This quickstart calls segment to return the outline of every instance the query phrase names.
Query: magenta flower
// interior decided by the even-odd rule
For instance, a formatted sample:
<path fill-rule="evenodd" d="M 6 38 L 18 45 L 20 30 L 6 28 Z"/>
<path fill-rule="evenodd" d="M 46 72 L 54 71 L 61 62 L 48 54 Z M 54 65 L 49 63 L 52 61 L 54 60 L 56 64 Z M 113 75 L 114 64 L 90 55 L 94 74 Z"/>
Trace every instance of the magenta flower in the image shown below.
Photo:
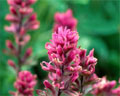
<path fill-rule="evenodd" d="M 92 94 L 94 94 L 96 96 L 120 96 L 120 87 L 119 87 L 115 89 L 112 89 L 115 87 L 116 83 L 116 81 L 109 81 L 105 78 L 107 77 L 102 77 L 104 78 L 101 78 L 100 82 L 97 83 L 93 85 L 93 89 Z"/>
<path fill-rule="evenodd" d="M 15 81 L 14 86 L 17 90 L 20 96 L 33 96 L 34 87 L 36 84 L 36 75 L 32 75 L 29 71 L 21 71 L 20 73 L 19 71 L 19 76 L 17 78 L 16 83 Z"/>
<path fill-rule="evenodd" d="M 82 67 L 81 74 L 82 75 L 86 75 L 87 76 L 93 74 L 95 71 L 95 66 L 97 62 L 97 59 L 93 56 L 94 52 L 94 49 L 90 51 L 91 52 L 87 55 L 89 56 L 86 56 L 86 50 L 84 49 L 78 49 L 78 56 L 75 62 L 80 64 L 78 65 Z"/>
<path fill-rule="evenodd" d="M 70 9 L 68 10 L 66 11 L 68 12 L 62 13 L 58 13 L 60 12 L 55 13 L 54 18 L 55 22 L 53 30 L 55 32 L 59 31 L 58 30 L 58 28 L 62 26 L 63 28 L 67 27 L 67 29 L 74 30 L 76 30 L 77 23 L 77 19 L 75 19 L 72 15 L 72 10 Z"/>

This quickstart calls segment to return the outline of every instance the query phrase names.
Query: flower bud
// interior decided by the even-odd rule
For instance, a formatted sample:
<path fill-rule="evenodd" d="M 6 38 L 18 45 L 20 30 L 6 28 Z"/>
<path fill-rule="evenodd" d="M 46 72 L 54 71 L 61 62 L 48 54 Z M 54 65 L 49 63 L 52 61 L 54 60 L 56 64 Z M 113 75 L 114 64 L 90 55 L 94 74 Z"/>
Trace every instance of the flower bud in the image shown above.
<path fill-rule="evenodd" d="M 43 82 L 46 88 L 47 88 L 52 92 L 53 96 L 55 95 L 55 91 L 53 86 L 50 84 L 48 80 L 46 80 Z"/>
<path fill-rule="evenodd" d="M 29 19 L 29 21 L 32 21 L 36 20 L 36 14 L 35 13 L 31 15 Z"/>
<path fill-rule="evenodd" d="M 20 31 L 20 35 L 23 36 L 24 36 L 24 35 L 26 32 L 24 28 L 22 27 Z"/>
<path fill-rule="evenodd" d="M 16 66 L 13 60 L 8 60 L 8 65 L 14 68 L 15 70 L 16 68 Z"/>
<path fill-rule="evenodd" d="M 9 14 L 4 18 L 7 20 L 11 22 L 18 22 L 20 20 L 14 16 L 10 14 Z"/>
<path fill-rule="evenodd" d="M 25 57 L 28 58 L 30 56 L 32 52 L 32 48 L 28 48 L 25 54 Z"/>
<path fill-rule="evenodd" d="M 11 41 L 10 40 L 6 40 L 6 45 L 9 49 L 14 50 L 15 49 Z"/>
<path fill-rule="evenodd" d="M 15 33 L 16 31 L 16 25 L 14 24 L 9 25 L 11 26 L 5 26 L 5 29 L 6 31 Z"/>
<path fill-rule="evenodd" d="M 17 13 L 16 9 L 12 6 L 10 6 L 10 12 L 15 15 L 17 15 Z"/>
<path fill-rule="evenodd" d="M 10 5 L 14 5 L 15 4 L 14 0 L 7 0 L 8 4 Z"/>

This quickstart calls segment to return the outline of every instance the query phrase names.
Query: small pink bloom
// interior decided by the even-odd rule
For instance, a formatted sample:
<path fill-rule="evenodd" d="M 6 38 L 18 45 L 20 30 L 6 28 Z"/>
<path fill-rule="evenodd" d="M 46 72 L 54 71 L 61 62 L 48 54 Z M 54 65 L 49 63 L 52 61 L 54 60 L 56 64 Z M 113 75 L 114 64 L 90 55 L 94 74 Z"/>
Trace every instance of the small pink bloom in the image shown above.
<path fill-rule="evenodd" d="M 53 66 L 52 66 L 50 62 L 48 63 L 44 61 L 41 63 L 41 65 L 42 69 L 46 71 L 55 72 L 56 72 L 56 71 Z M 43 65 L 44 64 L 46 65 Z"/>
<path fill-rule="evenodd" d="M 15 4 L 14 0 L 7 0 L 8 4 L 10 5 L 14 5 Z"/>
<path fill-rule="evenodd" d="M 19 22 L 19 19 L 14 16 L 10 14 L 6 15 L 6 18 L 5 19 L 11 22 L 16 22 L 14 23 Z"/>
<path fill-rule="evenodd" d="M 36 84 L 36 75 L 32 75 L 29 71 L 21 71 L 21 73 L 20 71 L 17 79 L 15 83 L 14 82 L 14 87 L 17 89 L 20 94 L 20 95 L 27 96 L 33 96 L 33 93 L 34 87 Z"/>
<path fill-rule="evenodd" d="M 75 61 L 78 62 L 79 62 L 79 66 L 83 67 L 82 68 L 81 73 L 84 75 L 88 75 L 86 76 L 93 74 L 95 71 L 95 66 L 97 62 L 97 59 L 93 56 L 94 50 L 94 49 L 90 51 L 89 55 L 87 57 L 86 54 L 86 50 L 82 49 L 78 49 L 78 57 L 75 59 L 80 59 Z"/>
<path fill-rule="evenodd" d="M 20 8 L 19 10 L 20 14 L 25 15 L 31 14 L 33 11 L 33 9 L 31 8 L 23 7 L 25 8 Z"/>
<path fill-rule="evenodd" d="M 16 31 L 16 29 L 17 25 L 13 24 L 9 25 L 11 26 L 5 26 L 5 29 L 6 31 L 15 33 Z"/>
<path fill-rule="evenodd" d="M 67 27 L 67 29 L 74 30 L 75 30 L 77 25 L 77 21 L 72 15 L 72 10 L 68 9 L 70 10 L 68 10 L 64 13 L 61 13 L 57 12 L 54 16 L 55 23 L 54 26 L 53 31 L 56 32 L 58 31 L 58 28 L 62 26 L 63 28 Z"/>
<path fill-rule="evenodd" d="M 112 91 L 116 84 L 116 81 L 111 81 L 111 82 L 106 79 L 106 77 L 103 77 L 100 82 L 97 83 L 93 85 L 93 89 L 92 94 L 94 94 L 96 96 L 96 95 L 100 95 L 105 94 L 102 96 L 115 96 L 113 95 L 114 91 Z"/>
<path fill-rule="evenodd" d="M 15 36 L 16 40 L 16 42 L 18 45 L 22 45 L 23 46 L 28 43 L 31 37 L 29 36 L 31 35 L 24 35 L 24 36 L 20 38 L 20 37 Z"/>

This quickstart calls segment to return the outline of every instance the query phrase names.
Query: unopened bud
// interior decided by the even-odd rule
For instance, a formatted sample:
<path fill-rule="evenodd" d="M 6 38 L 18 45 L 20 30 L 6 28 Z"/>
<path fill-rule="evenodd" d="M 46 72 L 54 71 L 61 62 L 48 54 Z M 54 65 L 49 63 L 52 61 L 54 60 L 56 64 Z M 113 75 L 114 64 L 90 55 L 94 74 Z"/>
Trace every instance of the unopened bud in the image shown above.
<path fill-rule="evenodd" d="M 32 52 L 32 48 L 28 48 L 25 54 L 25 56 L 26 58 L 30 56 Z"/>
<path fill-rule="evenodd" d="M 6 40 L 6 45 L 9 49 L 13 50 L 14 48 L 14 47 L 11 41 L 10 40 Z"/>
<path fill-rule="evenodd" d="M 15 15 L 17 15 L 17 12 L 14 7 L 10 6 L 10 12 Z"/>
<path fill-rule="evenodd" d="M 24 28 L 21 28 L 20 35 L 23 36 L 26 32 Z"/>
<path fill-rule="evenodd" d="M 55 95 L 55 91 L 53 87 L 49 82 L 50 81 L 46 80 L 42 83 L 44 83 L 45 87 L 49 89 L 49 91 L 50 89 L 53 95 L 54 96 Z"/>
<path fill-rule="evenodd" d="M 15 69 L 16 67 L 16 66 L 13 60 L 8 60 L 8 65 Z"/>
<path fill-rule="evenodd" d="M 32 21 L 36 20 L 36 14 L 35 13 L 31 15 L 29 19 L 29 21 Z"/>

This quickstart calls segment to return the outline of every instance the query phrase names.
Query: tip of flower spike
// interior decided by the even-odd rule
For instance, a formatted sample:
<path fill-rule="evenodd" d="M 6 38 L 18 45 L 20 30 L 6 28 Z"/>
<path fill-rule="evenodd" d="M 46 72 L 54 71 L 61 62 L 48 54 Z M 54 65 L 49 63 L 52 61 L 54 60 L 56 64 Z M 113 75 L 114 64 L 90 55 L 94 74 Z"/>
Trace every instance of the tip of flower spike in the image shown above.
<path fill-rule="evenodd" d="M 77 23 L 77 19 L 74 18 L 72 14 L 72 10 L 70 9 L 69 9 L 64 13 L 56 12 L 54 16 L 55 23 L 54 26 L 53 31 L 56 31 L 57 32 L 59 27 L 61 27 L 61 26 L 65 28 L 65 26 L 69 29 L 73 31 L 74 30 L 76 30 Z"/>

